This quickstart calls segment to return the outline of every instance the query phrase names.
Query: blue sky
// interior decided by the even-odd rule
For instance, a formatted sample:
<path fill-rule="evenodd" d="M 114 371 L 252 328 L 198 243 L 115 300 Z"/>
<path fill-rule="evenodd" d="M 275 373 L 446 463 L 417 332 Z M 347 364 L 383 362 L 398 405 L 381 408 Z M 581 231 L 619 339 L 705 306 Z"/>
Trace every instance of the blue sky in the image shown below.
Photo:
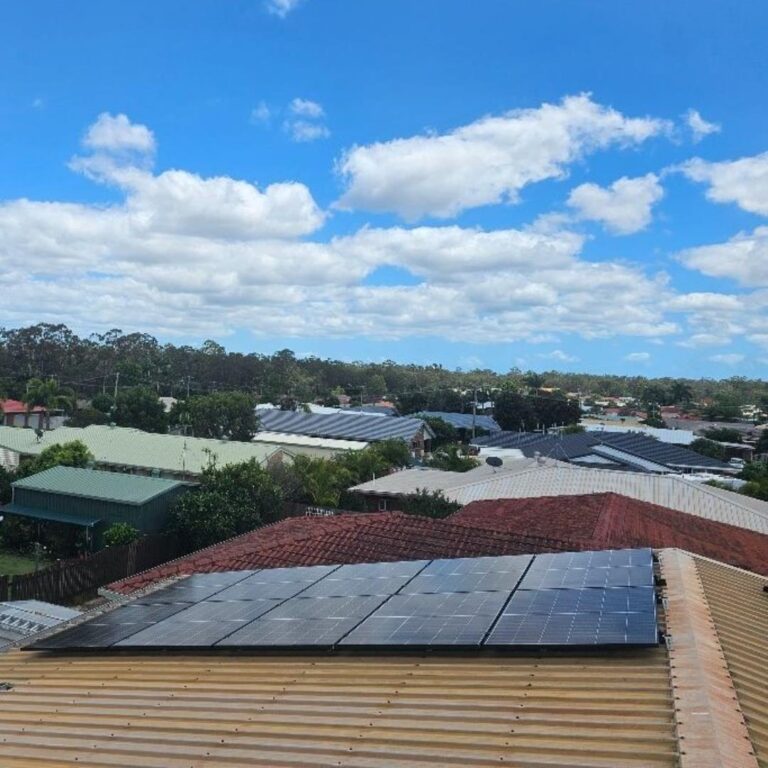
<path fill-rule="evenodd" d="M 768 117 L 768 51 L 764 43 L 768 6 L 758 2 L 537 2 L 271 0 L 62 3 L 29 1 L 0 7 L 0 261 L 8 287 L 0 303 L 0 326 L 64 321 L 83 334 L 115 327 L 151 332 L 163 340 L 194 343 L 213 337 L 231 349 L 269 352 L 287 346 L 302 354 L 368 360 L 391 359 L 456 367 L 523 368 L 688 376 L 763 376 L 768 364 Z"/>

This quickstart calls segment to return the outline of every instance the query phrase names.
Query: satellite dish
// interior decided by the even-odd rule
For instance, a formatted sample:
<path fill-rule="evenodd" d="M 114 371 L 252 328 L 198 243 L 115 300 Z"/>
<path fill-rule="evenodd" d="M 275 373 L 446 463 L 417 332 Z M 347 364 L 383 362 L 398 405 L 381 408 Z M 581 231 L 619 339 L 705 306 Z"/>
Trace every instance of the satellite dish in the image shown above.
<path fill-rule="evenodd" d="M 496 456 L 490 456 L 486 458 L 486 464 L 492 467 L 497 468 L 503 466 L 503 460 Z"/>

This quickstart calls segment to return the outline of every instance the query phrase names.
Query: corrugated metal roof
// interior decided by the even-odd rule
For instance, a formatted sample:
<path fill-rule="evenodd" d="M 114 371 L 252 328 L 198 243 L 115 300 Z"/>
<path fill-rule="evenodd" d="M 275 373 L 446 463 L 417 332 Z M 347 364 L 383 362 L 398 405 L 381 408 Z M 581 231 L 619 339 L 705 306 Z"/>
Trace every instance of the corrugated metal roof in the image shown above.
<path fill-rule="evenodd" d="M 768 503 L 746 497 L 736 493 L 688 481 L 679 476 L 659 475 L 581 467 L 560 463 L 548 463 L 522 472 L 498 474 L 482 481 L 449 488 L 444 492 L 447 497 L 463 505 L 479 500 L 587 494 L 611 492 L 729 524 L 768 534 Z"/>
<path fill-rule="evenodd" d="M 200 474 L 210 463 L 211 456 L 215 456 L 219 466 L 256 459 L 260 464 L 264 464 L 273 456 L 279 453 L 280 449 L 268 444 L 218 440 L 149 433 L 134 429 L 99 425 L 92 425 L 84 428 L 62 427 L 46 433 L 38 440 L 34 430 L 0 426 L 0 446 L 24 455 L 37 455 L 50 446 L 79 440 L 86 445 L 98 464 L 132 467 L 148 470 L 154 469 L 176 473 Z"/>
<path fill-rule="evenodd" d="M 101 522 L 101 518 L 74 513 L 30 507 L 15 503 L 11 503 L 0 507 L 0 511 L 6 514 L 16 515 L 49 522 L 66 523 L 66 524 L 87 527 L 92 527 Z"/>
<path fill-rule="evenodd" d="M 253 442 L 274 444 L 284 446 L 289 449 L 304 448 L 312 448 L 331 453 L 350 450 L 361 450 L 369 446 L 368 442 L 326 438 L 281 432 L 259 431 Z"/>
<path fill-rule="evenodd" d="M 422 468 L 414 468 L 398 471 L 355 486 L 348 490 L 368 494 L 398 496 L 412 494 L 419 490 L 443 491 L 464 486 L 471 483 L 490 480 L 498 475 L 506 475 L 527 470 L 537 465 L 534 459 L 505 459 L 502 467 L 497 468 L 484 464 L 466 472 L 450 472 L 441 470 Z"/>
<path fill-rule="evenodd" d="M 643 434 L 632 432 L 589 432 L 562 435 L 512 432 L 503 432 L 482 437 L 473 441 L 474 445 L 485 447 L 519 448 L 527 456 L 540 455 L 563 460 L 571 460 L 593 453 L 596 447 L 604 446 L 625 452 L 637 458 L 666 467 L 668 472 L 683 468 L 727 469 L 728 465 L 723 462 L 701 454 L 679 445 L 669 444 Z"/>
<path fill-rule="evenodd" d="M 19 488 L 52 493 L 138 505 L 143 504 L 159 495 L 166 493 L 182 485 L 179 481 L 123 473 L 59 466 L 44 471 L 16 481 L 12 484 L 13 488 Z"/>
<path fill-rule="evenodd" d="M 423 430 L 426 437 L 433 436 L 432 431 L 424 422 L 418 419 L 403 417 L 385 417 L 380 415 L 339 413 L 335 414 L 313 414 L 300 411 L 262 410 L 258 413 L 261 425 L 266 431 L 281 432 L 339 439 L 360 440 L 370 442 L 395 438 L 411 441 Z"/>
<path fill-rule="evenodd" d="M 696 557 L 696 565 L 726 663 L 732 679 L 759 765 L 764 768 L 768 765 L 768 595 L 763 590 L 767 579 L 704 558 Z"/>
<path fill-rule="evenodd" d="M 52 657 L 40 653 L 14 652 L 0 656 L 0 678 L 15 687 L 0 695 L 0 731 L 3 768 L 39 765 L 141 766 L 148 768 L 311 766 L 343 766 L 361 768 L 500 765 L 623 768 L 675 767 L 677 755 L 666 653 L 660 648 L 611 654 L 526 656 L 499 659 L 403 657 L 331 658 L 316 656 L 266 657 L 230 656 L 96 655 Z"/>
<path fill-rule="evenodd" d="M 450 424 L 458 429 L 466 429 L 471 430 L 473 423 L 473 418 L 476 428 L 490 432 L 500 432 L 501 428 L 492 416 L 478 414 L 474 416 L 470 413 L 459 413 L 436 411 L 423 411 L 413 415 L 423 418 L 438 418 Z"/>
<path fill-rule="evenodd" d="M 646 472 L 664 473 L 669 470 L 666 466 L 638 456 L 636 456 L 609 445 L 598 445 L 593 447 L 593 453 L 613 461 L 618 464 L 623 464 L 628 465 Z"/>
<path fill-rule="evenodd" d="M 622 426 L 582 421 L 581 425 L 589 432 L 639 433 L 654 437 L 663 442 L 680 445 L 690 445 L 696 438 L 692 430 L 682 429 L 669 429 L 648 427 L 643 425 L 635 426 Z"/>

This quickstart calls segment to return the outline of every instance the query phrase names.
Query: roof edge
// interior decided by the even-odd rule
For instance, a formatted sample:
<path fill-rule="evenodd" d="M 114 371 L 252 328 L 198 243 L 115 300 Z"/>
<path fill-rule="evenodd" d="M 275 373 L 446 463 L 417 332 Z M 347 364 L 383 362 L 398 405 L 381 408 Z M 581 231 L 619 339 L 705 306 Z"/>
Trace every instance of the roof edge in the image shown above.
<path fill-rule="evenodd" d="M 669 639 L 670 682 L 674 697 L 675 725 L 680 746 L 680 768 L 759 768 L 744 718 L 693 557 L 682 550 L 662 549 L 659 554 L 662 574 L 666 580 L 667 628 Z"/>

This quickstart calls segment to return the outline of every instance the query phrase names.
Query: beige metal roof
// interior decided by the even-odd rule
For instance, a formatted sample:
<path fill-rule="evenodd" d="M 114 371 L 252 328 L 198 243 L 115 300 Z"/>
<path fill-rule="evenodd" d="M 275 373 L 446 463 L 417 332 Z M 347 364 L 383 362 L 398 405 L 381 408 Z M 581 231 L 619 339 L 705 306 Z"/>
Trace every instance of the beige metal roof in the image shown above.
<path fill-rule="evenodd" d="M 768 503 L 728 491 L 685 480 L 681 477 L 670 475 L 663 476 L 640 473 L 577 467 L 559 462 L 548 461 L 544 466 L 535 465 L 526 471 L 495 475 L 478 482 L 472 482 L 459 486 L 450 486 L 445 492 L 447 497 L 463 505 L 477 500 L 587 494 L 612 492 L 716 521 L 768 534 Z"/>
<path fill-rule="evenodd" d="M 501 658 L 342 657 L 150 656 L 113 655 L 55 656 L 15 651 L 0 657 L 0 680 L 12 683 L 13 690 L 0 694 L 0 737 L 3 768 L 60 765 L 184 768 L 203 766 L 353 766 L 357 768 L 445 766 L 568 766 L 614 768 L 675 766 L 677 753 L 665 650 L 661 648 L 599 656 L 563 656 Z"/>
<path fill-rule="evenodd" d="M 705 558 L 695 557 L 697 569 L 720 643 L 727 668 L 730 673 L 759 765 L 764 768 L 768 765 L 768 594 L 762 590 L 768 582 L 765 578 Z"/>
<path fill-rule="evenodd" d="M 349 490 L 366 494 L 397 496 L 414 493 L 421 489 L 432 491 L 440 490 L 444 492 L 473 483 L 487 483 L 531 468 L 537 464 L 535 459 L 522 458 L 518 460 L 506 460 L 501 468 L 496 468 L 483 464 L 467 472 L 452 472 L 434 469 L 414 468 L 400 471 L 354 486 Z"/>
<path fill-rule="evenodd" d="M 99 464 L 140 468 L 146 470 L 156 469 L 166 472 L 200 474 L 214 455 L 219 466 L 247 461 L 253 458 L 263 464 L 282 451 L 280 447 L 269 444 L 229 441 L 158 434 L 127 428 L 93 425 L 85 428 L 63 427 L 47 432 L 38 440 L 35 430 L 0 426 L 0 446 L 23 455 L 38 455 L 46 448 L 53 445 L 79 440 L 86 445 Z"/>

